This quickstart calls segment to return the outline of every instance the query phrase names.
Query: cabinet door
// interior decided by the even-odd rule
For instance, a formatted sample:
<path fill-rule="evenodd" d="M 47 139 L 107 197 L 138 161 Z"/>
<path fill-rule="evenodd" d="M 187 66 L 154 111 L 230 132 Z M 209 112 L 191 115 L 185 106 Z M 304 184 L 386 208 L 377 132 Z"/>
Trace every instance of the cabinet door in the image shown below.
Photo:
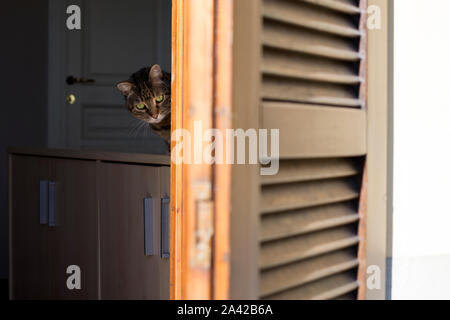
<path fill-rule="evenodd" d="M 161 258 L 161 169 L 156 167 L 106 163 L 102 163 L 100 173 L 101 186 L 100 191 L 100 221 L 101 299 L 169 299 L 169 280 L 170 267 L 168 258 Z M 144 203 L 145 198 L 151 199 L 151 208 L 148 201 L 147 220 L 151 209 L 153 216 L 151 231 L 153 235 L 152 255 L 145 255 Z"/>
<path fill-rule="evenodd" d="M 55 299 L 98 299 L 98 218 L 98 201 L 97 194 L 96 161 L 55 159 L 51 161 L 50 171 L 51 181 L 55 182 L 55 205 L 54 218 L 55 226 L 48 227 L 55 253 L 53 259 L 54 263 Z M 79 269 L 80 288 L 68 286 L 67 281 L 71 275 L 75 275 L 73 271 L 67 273 L 68 266 L 74 266 Z M 73 285 L 76 284 L 76 279 L 71 277 L 69 283 Z"/>
<path fill-rule="evenodd" d="M 49 169 L 49 160 L 37 157 L 17 156 L 11 156 L 10 169 L 10 237 L 11 241 L 10 248 L 11 269 L 10 270 L 12 299 L 48 299 L 53 297 L 53 267 L 51 260 L 53 253 L 50 244 L 48 225 L 40 223 L 40 181 L 48 179 Z"/>

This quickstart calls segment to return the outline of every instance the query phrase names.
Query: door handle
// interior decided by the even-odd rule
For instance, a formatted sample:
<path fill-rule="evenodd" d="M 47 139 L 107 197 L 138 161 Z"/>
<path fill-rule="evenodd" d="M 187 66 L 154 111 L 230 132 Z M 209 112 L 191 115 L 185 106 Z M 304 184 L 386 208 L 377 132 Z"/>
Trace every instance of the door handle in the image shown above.
<path fill-rule="evenodd" d="M 56 222 L 55 201 L 56 201 L 55 197 L 56 187 L 56 183 L 52 181 L 48 182 L 48 223 L 49 227 L 56 227 Z"/>
<path fill-rule="evenodd" d="M 66 97 L 66 102 L 71 105 L 75 104 L 76 100 L 76 98 L 74 94 L 68 94 Z"/>
<path fill-rule="evenodd" d="M 41 225 L 46 225 L 48 222 L 48 181 L 46 180 L 40 180 L 39 189 L 39 220 Z"/>
<path fill-rule="evenodd" d="M 165 197 L 161 199 L 161 258 L 169 258 L 170 256 L 170 198 L 166 197 Z"/>
<path fill-rule="evenodd" d="M 66 82 L 68 85 L 81 84 L 91 84 L 95 83 L 95 79 L 79 78 L 74 77 L 74 76 L 71 75 L 66 78 Z"/>
<path fill-rule="evenodd" d="M 153 215 L 153 199 L 150 197 L 144 199 L 144 251 L 146 256 L 150 256 L 154 255 L 154 244 L 153 239 L 154 233 L 153 235 L 154 230 Z"/>

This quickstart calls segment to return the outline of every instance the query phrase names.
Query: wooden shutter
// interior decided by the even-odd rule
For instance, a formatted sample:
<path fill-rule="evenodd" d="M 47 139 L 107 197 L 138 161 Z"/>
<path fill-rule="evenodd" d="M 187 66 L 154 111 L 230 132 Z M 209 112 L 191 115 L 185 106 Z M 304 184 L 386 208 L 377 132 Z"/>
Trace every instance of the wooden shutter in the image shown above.
<path fill-rule="evenodd" d="M 360 225 L 361 215 L 360 209 L 361 185 L 366 152 L 365 37 L 365 0 L 262 0 L 263 23 L 261 39 L 262 48 L 260 100 L 261 128 L 280 129 L 280 169 L 278 175 L 261 177 L 259 285 L 259 297 L 266 299 L 338 299 L 356 298 L 361 283 L 358 279 L 358 269 L 361 265 L 361 244 L 363 233 Z"/>

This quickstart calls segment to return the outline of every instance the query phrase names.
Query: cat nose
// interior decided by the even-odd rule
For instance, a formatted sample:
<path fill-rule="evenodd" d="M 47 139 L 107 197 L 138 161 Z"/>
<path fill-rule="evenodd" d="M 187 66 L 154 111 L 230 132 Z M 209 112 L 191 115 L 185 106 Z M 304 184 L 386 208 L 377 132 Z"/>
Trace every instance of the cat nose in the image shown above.
<path fill-rule="evenodd" d="M 159 118 L 158 117 L 158 114 L 152 114 L 151 117 L 155 119 Z"/>

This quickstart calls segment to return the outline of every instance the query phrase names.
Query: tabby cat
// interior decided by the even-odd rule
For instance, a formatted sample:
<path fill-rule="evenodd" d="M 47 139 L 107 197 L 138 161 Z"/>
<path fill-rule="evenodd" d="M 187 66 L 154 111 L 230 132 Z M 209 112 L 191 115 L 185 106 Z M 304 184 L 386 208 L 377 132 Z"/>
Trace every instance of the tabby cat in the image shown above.
<path fill-rule="evenodd" d="M 121 82 L 117 85 L 118 90 L 124 95 L 127 108 L 134 117 L 149 124 L 153 131 L 157 134 L 170 146 L 171 110 L 171 74 L 163 71 L 159 65 L 156 64 L 151 67 L 143 68 L 132 74 L 129 80 Z"/>

